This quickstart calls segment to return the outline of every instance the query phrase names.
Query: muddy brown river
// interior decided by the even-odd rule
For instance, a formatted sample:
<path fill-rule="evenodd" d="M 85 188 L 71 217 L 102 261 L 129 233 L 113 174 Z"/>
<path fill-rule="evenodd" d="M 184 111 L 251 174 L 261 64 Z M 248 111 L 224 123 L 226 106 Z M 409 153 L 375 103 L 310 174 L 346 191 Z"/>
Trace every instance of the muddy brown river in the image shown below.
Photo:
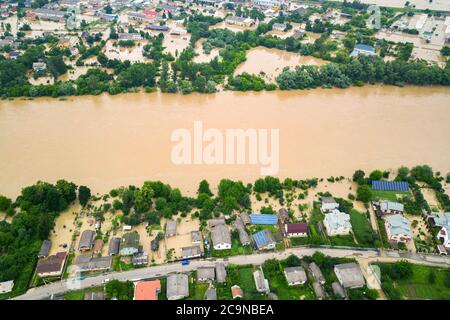
<path fill-rule="evenodd" d="M 395 169 L 402 165 L 429 164 L 443 173 L 450 172 L 450 90 L 446 88 L 435 88 L 368 86 L 361 88 L 304 91 L 249 93 L 223 92 L 211 95 L 128 94 L 114 96 L 74 97 L 65 101 L 49 98 L 30 100 L 0 101 L 0 194 L 16 196 L 22 187 L 42 180 L 53 182 L 62 177 L 78 184 L 89 185 L 94 192 L 106 192 L 115 187 L 132 184 L 140 185 L 145 180 L 158 179 L 179 187 L 185 192 L 194 193 L 200 180 L 205 178 L 214 186 L 223 177 L 252 181 L 260 175 L 260 165 L 175 165 L 171 159 L 171 151 L 175 143 L 170 140 L 173 131 L 183 127 L 192 133 L 195 120 L 202 120 L 204 128 L 279 129 L 279 176 L 296 178 L 327 177 L 334 175 L 350 176 L 356 169 Z"/>

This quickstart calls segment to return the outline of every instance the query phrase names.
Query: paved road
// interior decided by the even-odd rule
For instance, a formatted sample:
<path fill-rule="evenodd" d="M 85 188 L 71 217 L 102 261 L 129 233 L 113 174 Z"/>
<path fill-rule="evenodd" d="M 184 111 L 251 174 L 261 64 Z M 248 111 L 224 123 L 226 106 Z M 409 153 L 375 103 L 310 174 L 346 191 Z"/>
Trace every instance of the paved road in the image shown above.
<path fill-rule="evenodd" d="M 213 259 L 191 260 L 189 265 L 183 266 L 179 262 L 121 272 L 111 272 L 100 276 L 88 277 L 83 280 L 79 281 L 68 279 L 31 289 L 23 295 L 13 298 L 16 300 L 38 300 L 48 298 L 53 294 L 59 294 L 71 291 L 83 289 L 91 287 L 99 286 L 107 279 L 115 279 L 123 281 L 128 280 L 135 280 L 160 277 L 166 276 L 171 273 L 191 271 L 203 266 L 210 266 L 217 262 L 231 263 L 240 265 L 251 264 L 261 264 L 266 260 L 271 258 L 282 259 L 294 254 L 300 257 L 305 256 L 311 256 L 314 252 L 319 251 L 331 257 L 350 257 L 367 260 L 368 262 L 383 261 L 396 261 L 402 259 L 409 259 L 415 263 L 420 262 L 424 264 L 435 265 L 446 265 L 450 266 L 450 258 L 434 256 L 431 260 L 418 255 L 408 256 L 409 257 L 384 253 L 380 254 L 377 250 L 366 250 L 315 248 L 292 248 L 281 252 L 272 252 L 249 255 L 235 256 L 223 259 Z"/>

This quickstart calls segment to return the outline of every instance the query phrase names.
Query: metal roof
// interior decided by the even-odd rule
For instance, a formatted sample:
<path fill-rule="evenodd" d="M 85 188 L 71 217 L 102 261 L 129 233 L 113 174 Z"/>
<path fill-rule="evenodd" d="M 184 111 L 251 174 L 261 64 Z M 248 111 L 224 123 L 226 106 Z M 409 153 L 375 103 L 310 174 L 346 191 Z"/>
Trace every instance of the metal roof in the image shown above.
<path fill-rule="evenodd" d="M 276 215 L 268 214 L 251 214 L 250 217 L 251 223 L 254 224 L 270 225 L 274 225 L 278 223 L 277 222 L 278 219 Z"/>
<path fill-rule="evenodd" d="M 409 190 L 409 186 L 408 182 L 402 181 L 387 181 L 376 180 L 372 181 L 372 189 L 374 190 L 389 191 L 397 191 L 406 192 Z"/>
<path fill-rule="evenodd" d="M 265 229 L 263 230 L 258 232 L 254 234 L 253 233 L 253 238 L 258 248 L 263 247 L 271 243 L 275 242 L 272 234 L 269 230 Z"/>

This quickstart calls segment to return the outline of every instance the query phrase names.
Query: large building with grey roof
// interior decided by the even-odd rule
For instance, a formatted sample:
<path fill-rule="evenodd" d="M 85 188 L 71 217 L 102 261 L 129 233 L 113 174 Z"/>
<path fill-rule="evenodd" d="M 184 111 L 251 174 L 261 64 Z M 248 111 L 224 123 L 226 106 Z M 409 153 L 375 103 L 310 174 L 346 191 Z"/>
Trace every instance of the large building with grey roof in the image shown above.
<path fill-rule="evenodd" d="M 172 274 L 174 275 L 169 275 L 167 278 L 167 299 L 170 300 L 177 300 L 185 298 L 189 296 L 189 287 L 188 276 L 185 274 Z"/>
<path fill-rule="evenodd" d="M 387 235 L 389 240 L 395 242 L 401 242 L 405 243 L 413 239 L 413 234 L 410 228 L 410 224 L 408 220 L 403 215 L 398 214 L 387 217 L 385 220 L 385 226 Z"/>
<path fill-rule="evenodd" d="M 231 245 L 232 245 L 230 232 L 229 228 L 225 225 L 221 224 L 212 228 L 211 234 L 211 238 L 213 246 L 215 250 L 220 250 L 231 249 Z"/>
<path fill-rule="evenodd" d="M 365 284 L 365 280 L 361 270 L 357 263 L 347 263 L 334 266 L 334 271 L 339 282 L 343 287 L 347 289 L 363 287 Z"/>
<path fill-rule="evenodd" d="M 350 221 L 350 216 L 347 214 L 336 209 L 334 209 L 329 213 L 325 214 L 325 219 L 324 217 L 323 223 L 327 232 L 329 236 L 343 235 L 347 235 L 351 232 L 352 228 Z"/>

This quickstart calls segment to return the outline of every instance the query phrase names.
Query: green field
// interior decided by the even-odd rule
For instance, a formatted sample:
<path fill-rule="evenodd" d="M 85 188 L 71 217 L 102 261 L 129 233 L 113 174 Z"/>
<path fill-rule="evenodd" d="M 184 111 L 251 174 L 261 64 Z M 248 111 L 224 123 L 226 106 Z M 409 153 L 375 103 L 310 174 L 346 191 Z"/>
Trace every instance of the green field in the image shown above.
<path fill-rule="evenodd" d="M 254 269 L 253 266 L 236 266 L 227 269 L 228 274 L 227 279 L 227 286 L 220 288 L 218 285 L 218 299 L 225 298 L 231 299 L 231 294 L 230 290 L 233 285 L 239 285 L 243 291 L 245 300 L 263 300 L 267 297 L 261 293 L 257 292 L 256 287 L 254 282 L 253 273 Z"/>
<path fill-rule="evenodd" d="M 385 200 L 389 200 L 394 202 L 398 202 L 399 198 L 403 196 L 410 195 L 410 192 L 388 191 L 372 190 L 372 200 L 374 201 Z"/>
<path fill-rule="evenodd" d="M 313 291 L 308 282 L 304 285 L 294 286 L 288 286 L 287 282 L 283 273 L 281 273 L 274 276 L 268 276 L 269 285 L 271 292 L 275 293 L 280 300 L 315 300 L 315 295 Z"/>
<path fill-rule="evenodd" d="M 427 266 L 417 265 L 412 265 L 413 273 L 412 278 L 397 280 L 393 280 L 393 285 L 405 299 L 417 299 L 446 300 L 450 300 L 450 281 L 445 277 L 450 277 L 450 268 L 444 268 Z M 435 279 L 433 283 L 429 282 L 430 273 L 434 273 Z"/>
<path fill-rule="evenodd" d="M 370 222 L 365 215 L 366 214 L 361 213 L 356 210 L 351 210 L 349 214 L 350 214 L 350 221 L 352 226 L 353 232 L 357 241 L 360 246 L 371 247 L 375 246 L 375 241 L 376 233 L 375 235 L 371 226 Z"/>

